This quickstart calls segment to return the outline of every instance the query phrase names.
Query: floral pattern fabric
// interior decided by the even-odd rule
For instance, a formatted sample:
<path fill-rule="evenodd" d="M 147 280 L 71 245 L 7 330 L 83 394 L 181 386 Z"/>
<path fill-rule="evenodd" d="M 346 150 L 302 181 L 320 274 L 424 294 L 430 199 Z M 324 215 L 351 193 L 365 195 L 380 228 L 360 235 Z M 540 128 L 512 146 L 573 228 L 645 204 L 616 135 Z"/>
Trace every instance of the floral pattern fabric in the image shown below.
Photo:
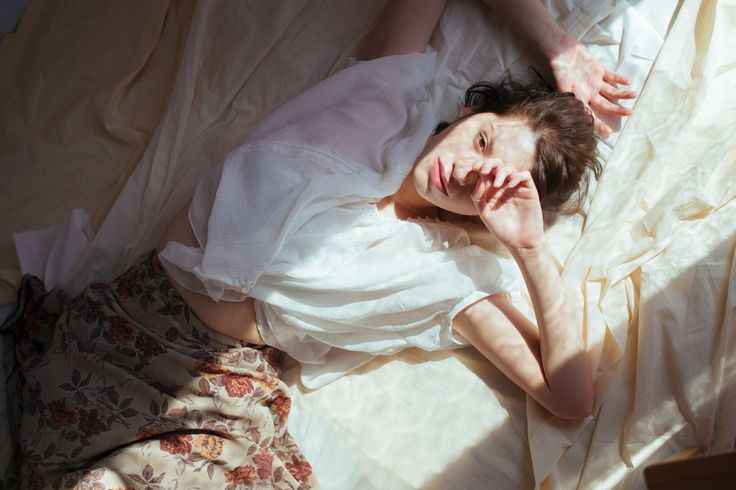
<path fill-rule="evenodd" d="M 110 284 L 94 283 L 73 299 L 59 289 L 47 293 L 38 277 L 24 276 L 16 310 L 2 327 L 2 336 L 10 336 L 15 345 L 16 362 L 9 383 L 10 397 L 17 402 L 10 409 L 11 422 L 18 430 L 13 439 L 17 445 L 14 462 L 0 483 L 0 488 L 69 488 L 92 489 L 115 488 L 182 489 L 207 488 L 312 488 L 317 486 L 311 467 L 286 429 L 291 400 L 285 385 L 279 378 L 274 348 L 257 348 L 208 329 L 190 310 L 162 270 L 155 251 Z"/>

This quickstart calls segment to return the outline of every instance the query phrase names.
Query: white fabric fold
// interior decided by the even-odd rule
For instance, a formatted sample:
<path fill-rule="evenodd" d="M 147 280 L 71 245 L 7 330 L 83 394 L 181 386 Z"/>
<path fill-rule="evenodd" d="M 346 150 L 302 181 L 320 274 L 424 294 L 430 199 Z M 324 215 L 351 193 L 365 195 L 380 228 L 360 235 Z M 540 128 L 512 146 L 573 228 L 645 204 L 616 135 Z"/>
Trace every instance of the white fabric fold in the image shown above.
<path fill-rule="evenodd" d="M 68 281 L 74 266 L 85 250 L 89 247 L 94 235 L 87 212 L 82 209 L 74 209 L 66 222 L 49 228 L 14 233 L 13 237 L 22 273 L 34 275 L 42 279 L 46 288 L 50 290 Z"/>
<path fill-rule="evenodd" d="M 284 351 L 303 364 L 301 379 L 305 386 L 314 389 L 358 367 L 376 356 L 394 353 L 408 347 L 417 347 L 427 351 L 457 348 L 468 345 L 467 341 L 452 331 L 452 320 L 463 309 L 486 296 L 502 292 L 515 293 L 522 287 L 520 272 L 512 260 L 500 257 L 472 244 L 466 231 L 461 227 L 435 220 L 400 221 L 383 214 L 372 204 L 356 204 L 332 209 L 317 216 L 304 225 L 283 248 L 276 261 L 268 267 L 249 294 L 256 299 L 257 315 L 265 319 L 262 332 L 265 342 Z"/>
<path fill-rule="evenodd" d="M 228 155 L 224 162 L 198 184 L 190 207 L 189 220 L 202 250 L 200 259 L 195 249 L 169 244 L 160 256 L 183 285 L 218 300 L 241 301 L 299 228 L 315 216 L 329 209 L 352 202 L 380 199 L 395 192 L 411 168 L 436 123 L 425 90 L 434 73 L 435 52 L 395 56 L 359 63 L 333 75 L 282 106 L 269 116 L 251 133 L 243 144 Z"/>

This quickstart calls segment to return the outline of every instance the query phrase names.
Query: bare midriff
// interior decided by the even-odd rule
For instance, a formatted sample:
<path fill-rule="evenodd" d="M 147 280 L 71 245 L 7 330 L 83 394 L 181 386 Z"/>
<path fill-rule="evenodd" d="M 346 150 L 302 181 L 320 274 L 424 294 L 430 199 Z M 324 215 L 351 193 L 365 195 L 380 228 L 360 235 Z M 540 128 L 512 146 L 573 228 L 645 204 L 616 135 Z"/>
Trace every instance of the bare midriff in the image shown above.
<path fill-rule="evenodd" d="M 256 316 L 253 299 L 249 297 L 241 302 L 221 301 L 215 301 L 207 295 L 194 292 L 181 285 L 163 268 L 172 283 L 189 307 L 206 326 L 213 330 L 231 337 L 253 344 L 261 345 L 264 343 L 258 331 L 256 324 Z M 168 224 L 159 240 L 157 247 L 157 253 L 163 251 L 169 241 L 175 241 L 188 246 L 199 246 L 189 221 L 188 216 L 189 202 L 187 202 Z"/>

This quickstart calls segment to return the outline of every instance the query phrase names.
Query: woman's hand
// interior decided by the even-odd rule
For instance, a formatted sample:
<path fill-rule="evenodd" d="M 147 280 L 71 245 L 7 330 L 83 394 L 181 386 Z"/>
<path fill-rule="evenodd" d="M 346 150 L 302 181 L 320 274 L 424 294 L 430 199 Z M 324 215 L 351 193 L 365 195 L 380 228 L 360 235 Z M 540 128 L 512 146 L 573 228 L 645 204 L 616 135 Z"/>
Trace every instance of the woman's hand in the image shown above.
<path fill-rule="evenodd" d="M 544 245 L 544 235 L 542 211 L 538 194 L 530 173 L 526 171 L 518 172 L 498 162 L 492 166 L 492 170 L 480 176 L 471 197 L 481 219 L 487 227 L 514 255 L 529 250 L 537 250 Z"/>
<path fill-rule="evenodd" d="M 551 67 L 559 89 L 573 93 L 589 107 L 607 114 L 626 116 L 631 114 L 630 110 L 614 104 L 617 99 L 630 99 L 637 96 L 634 92 L 619 89 L 612 84 L 619 84 L 629 85 L 629 81 L 623 76 L 605 70 L 585 48 L 571 35 L 559 26 L 539 0 L 483 0 L 490 6 L 512 21 L 550 61 Z M 611 129 L 594 115 L 596 129 L 605 136 L 611 133 Z"/>
<path fill-rule="evenodd" d="M 628 116 L 633 112 L 629 109 L 615 104 L 616 99 L 631 99 L 636 97 L 636 92 L 617 88 L 614 84 L 630 85 L 629 79 L 619 74 L 605 70 L 587 50 L 584 46 L 567 32 L 560 38 L 558 46 L 550 56 L 550 64 L 559 90 L 571 92 L 589 107 L 603 113 L 618 116 Z M 605 136 L 611 134 L 612 130 L 593 113 L 595 125 L 598 132 Z"/>

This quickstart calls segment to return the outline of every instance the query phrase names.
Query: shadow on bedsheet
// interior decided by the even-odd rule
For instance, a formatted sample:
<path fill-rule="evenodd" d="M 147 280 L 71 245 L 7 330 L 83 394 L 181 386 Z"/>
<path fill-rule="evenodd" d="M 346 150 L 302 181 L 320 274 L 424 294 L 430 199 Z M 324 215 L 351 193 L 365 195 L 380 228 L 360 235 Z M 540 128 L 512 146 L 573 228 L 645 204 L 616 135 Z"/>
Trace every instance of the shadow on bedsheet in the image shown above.
<path fill-rule="evenodd" d="M 526 429 L 525 393 L 473 348 L 448 351 L 425 352 L 419 349 L 407 349 L 395 355 L 376 358 L 347 377 L 305 396 L 305 401 L 312 410 L 321 410 L 340 440 L 354 449 L 356 458 L 360 459 L 353 470 L 370 478 L 371 468 L 376 467 L 376 489 L 387 483 L 386 488 L 423 488 L 432 480 L 432 488 L 528 488 L 534 485 Z M 390 484 L 382 477 L 387 471 L 397 480 Z M 320 464 L 319 455 L 315 458 L 315 470 L 319 471 Z M 341 488 L 340 484 L 331 483 L 330 488 Z M 293 378 L 294 372 L 287 368 L 289 378 Z"/>
<path fill-rule="evenodd" d="M 534 487 L 534 479 L 528 441 L 526 415 L 526 395 L 521 389 L 472 347 L 456 354 L 460 361 L 481 380 L 493 393 L 501 408 L 504 412 L 502 416 L 495 416 L 496 422 L 491 430 L 480 437 L 457 458 L 431 479 L 422 485 L 421 489 L 478 488 L 529 489 Z M 499 407 L 486 407 L 479 405 L 475 408 L 479 418 L 487 418 L 483 411 L 487 409 L 499 410 Z"/>
<path fill-rule="evenodd" d="M 628 329 L 627 344 L 618 366 L 617 377 L 606 396 L 595 428 L 591 427 L 592 440 L 581 480 L 582 488 L 610 488 L 620 483 L 623 488 L 643 487 L 643 469 L 650 464 L 661 462 L 685 448 L 700 447 L 709 452 L 733 448 L 736 435 L 736 284 L 733 259 L 736 248 L 736 237 L 732 236 L 717 245 L 709 254 L 688 266 L 675 277 L 669 272 L 676 265 L 667 258 L 645 264 L 633 278 L 637 283 L 637 313 Z M 611 427 L 615 422 L 619 440 L 610 441 Z M 683 258 L 682 248 L 688 245 L 680 245 L 672 255 Z M 574 458 L 562 464 L 575 463 Z"/>
<path fill-rule="evenodd" d="M 698 446 L 709 452 L 733 448 L 736 444 L 736 278 L 733 271 L 736 237 L 731 237 L 706 256 L 688 267 L 676 277 L 669 277 L 665 270 L 671 266 L 665 261 L 646 264 L 631 277 L 637 286 L 635 315 L 629 325 L 618 325 L 616 329 L 628 329 L 623 357 L 618 361 L 616 377 L 593 418 L 557 464 L 560 488 L 644 488 L 643 471 L 648 465 L 661 462 L 683 449 Z M 510 484 L 507 488 L 534 488 L 532 465 L 528 453 L 514 455 L 520 459 L 510 468 L 493 462 L 490 469 L 482 467 L 483 461 L 477 457 L 485 451 L 498 452 L 499 440 L 502 445 L 513 419 L 508 419 L 421 488 L 447 488 L 459 484 L 474 488 L 468 479 L 487 472 L 508 472 Z M 502 394 L 505 388 L 513 400 L 515 386 L 506 387 L 492 379 L 488 386 Z M 476 359 L 467 367 L 477 373 Z M 527 437 L 526 426 L 519 437 Z"/>

